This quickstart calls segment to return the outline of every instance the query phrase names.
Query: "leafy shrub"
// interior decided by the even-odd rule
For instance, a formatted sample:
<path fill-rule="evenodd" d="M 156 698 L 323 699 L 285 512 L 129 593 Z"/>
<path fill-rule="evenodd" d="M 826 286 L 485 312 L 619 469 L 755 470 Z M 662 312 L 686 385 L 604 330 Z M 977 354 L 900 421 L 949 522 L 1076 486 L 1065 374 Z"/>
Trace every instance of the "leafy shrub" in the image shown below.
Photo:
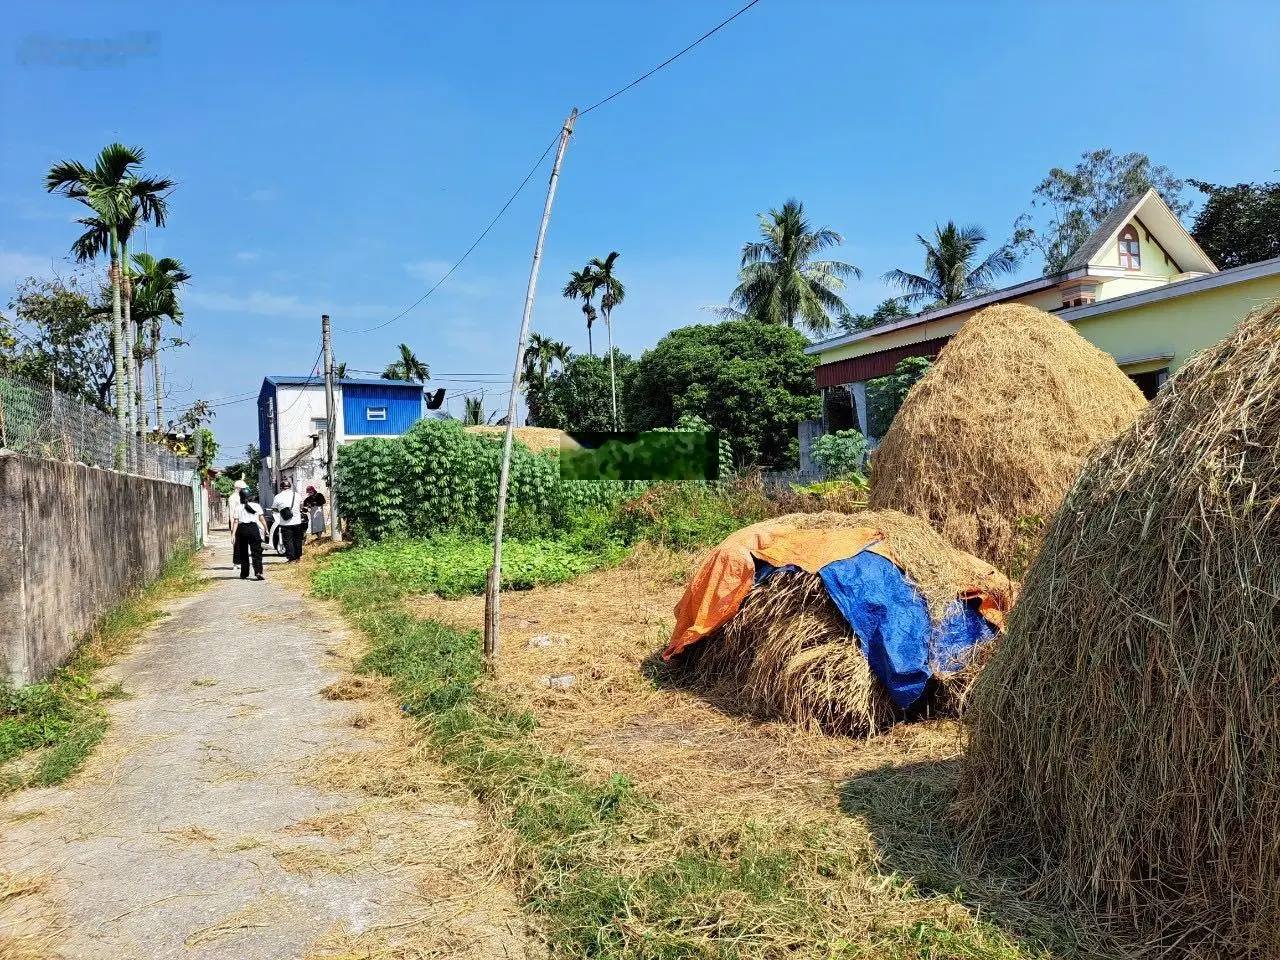
<path fill-rule="evenodd" d="M 866 437 L 856 430 L 845 430 L 822 436 L 813 442 L 810 455 L 817 464 L 830 475 L 837 477 L 851 476 L 859 473 L 862 469 L 866 456 L 868 444 Z"/>

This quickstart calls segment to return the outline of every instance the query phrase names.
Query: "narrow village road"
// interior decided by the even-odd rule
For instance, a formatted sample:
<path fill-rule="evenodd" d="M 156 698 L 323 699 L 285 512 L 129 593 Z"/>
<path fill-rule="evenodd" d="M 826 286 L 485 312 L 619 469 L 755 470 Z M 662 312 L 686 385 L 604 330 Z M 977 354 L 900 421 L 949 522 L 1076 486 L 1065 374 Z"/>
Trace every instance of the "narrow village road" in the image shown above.
<path fill-rule="evenodd" d="M 266 582 L 241 581 L 229 565 L 230 539 L 222 533 L 205 554 L 206 576 L 214 581 L 198 594 L 177 601 L 130 653 L 106 672 L 129 696 L 110 705 L 111 729 L 84 769 L 62 788 L 21 791 L 0 804 L 0 956 L 96 960 L 184 958 L 252 960 L 410 956 L 517 957 L 526 955 L 519 916 L 480 849 L 472 812 L 413 745 L 409 724 L 386 703 L 329 699 L 321 691 L 340 677 L 347 637 L 342 626 L 284 581 L 282 560 L 270 558 Z"/>

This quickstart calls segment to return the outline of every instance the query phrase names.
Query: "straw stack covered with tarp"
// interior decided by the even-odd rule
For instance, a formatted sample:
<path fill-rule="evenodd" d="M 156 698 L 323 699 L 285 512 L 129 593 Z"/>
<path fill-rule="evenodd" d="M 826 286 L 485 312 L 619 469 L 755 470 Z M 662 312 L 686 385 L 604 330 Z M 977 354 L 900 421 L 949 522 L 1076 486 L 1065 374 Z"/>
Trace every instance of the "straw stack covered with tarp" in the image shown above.
<path fill-rule="evenodd" d="M 1010 582 L 987 563 L 949 547 L 924 521 L 889 512 L 791 514 L 737 531 L 711 552 L 694 575 L 676 609 L 677 623 L 662 658 L 675 664 L 686 680 L 745 713 L 833 733 L 863 736 L 878 733 L 896 721 L 923 714 L 955 713 L 1013 601 Z"/>
<path fill-rule="evenodd" d="M 969 715 L 971 736 L 956 813 L 977 856 L 995 844 L 1044 865 L 1046 894 L 1078 899 L 1142 930 L 1143 947 L 1217 957 L 1280 957 L 1280 305 L 1252 313 L 1225 341 L 1195 357 L 1166 384 L 1147 412 L 1093 460 L 1066 499 L 1024 584 L 1010 627 L 973 693 Z"/>
<path fill-rule="evenodd" d="M 899 511 L 928 520 L 948 542 L 1005 570 L 1021 566 L 1037 547 L 1039 526 L 1053 514 L 1090 453 L 1103 441 L 1114 438 L 1147 403 L 1141 393 L 1110 356 L 1094 347 L 1062 320 L 1034 307 L 1007 303 L 986 308 L 969 319 L 945 347 L 927 374 L 912 388 L 872 458 L 871 509 Z"/>

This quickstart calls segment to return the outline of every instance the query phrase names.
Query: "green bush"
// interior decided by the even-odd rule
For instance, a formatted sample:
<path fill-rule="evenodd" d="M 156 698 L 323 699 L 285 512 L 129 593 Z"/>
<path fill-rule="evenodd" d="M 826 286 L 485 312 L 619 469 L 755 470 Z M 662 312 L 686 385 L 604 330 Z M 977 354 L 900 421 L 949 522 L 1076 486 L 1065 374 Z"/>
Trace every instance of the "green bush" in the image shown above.
<path fill-rule="evenodd" d="M 836 477 L 852 476 L 861 472 L 865 460 L 868 444 L 866 437 L 856 430 L 846 430 L 822 436 L 813 442 L 810 455 L 819 466 L 830 475 Z"/>

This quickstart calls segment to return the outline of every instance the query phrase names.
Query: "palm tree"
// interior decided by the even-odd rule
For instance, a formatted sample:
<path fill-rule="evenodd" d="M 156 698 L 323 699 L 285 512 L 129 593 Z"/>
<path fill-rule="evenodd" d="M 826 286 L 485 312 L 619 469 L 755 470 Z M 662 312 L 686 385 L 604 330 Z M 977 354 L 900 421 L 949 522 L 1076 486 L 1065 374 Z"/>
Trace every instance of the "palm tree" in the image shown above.
<path fill-rule="evenodd" d="M 597 316 L 596 310 L 591 301 L 595 294 L 597 289 L 594 283 L 592 267 L 588 265 L 583 270 L 571 272 L 569 280 L 561 292 L 564 297 L 571 300 L 583 299 L 582 311 L 586 319 L 589 345 L 589 355 L 594 356 L 592 341 L 592 326 Z"/>
<path fill-rule="evenodd" d="M 587 266 L 591 269 L 590 282 L 594 292 L 599 290 L 601 297 L 601 308 L 606 326 L 610 366 L 612 417 L 615 432 L 619 428 L 616 398 L 616 382 L 611 331 L 611 310 L 623 301 L 625 294 L 624 285 L 613 275 L 613 268 L 620 254 L 616 250 L 603 259 L 593 258 Z"/>
<path fill-rule="evenodd" d="M 479 396 L 463 398 L 465 403 L 463 422 L 463 426 L 480 425 L 485 424 L 484 413 L 484 402 L 483 393 Z"/>
<path fill-rule="evenodd" d="M 860 268 L 840 261 L 813 259 L 822 250 L 844 243 L 839 233 L 824 227 L 815 230 L 805 218 L 803 204 L 790 198 L 781 208 L 759 216 L 762 240 L 745 244 L 742 251 L 739 284 L 731 294 L 729 306 L 715 309 L 723 318 L 751 320 L 794 327 L 798 320 L 814 334 L 827 333 L 835 319 L 844 318 L 850 311 L 840 295 L 846 286 L 845 277 L 861 277 Z"/>
<path fill-rule="evenodd" d="M 560 370 L 563 371 L 570 359 L 572 352 L 571 348 L 564 342 L 553 340 L 548 340 L 546 347 L 550 360 L 559 365 Z"/>
<path fill-rule="evenodd" d="M 173 186 L 173 181 L 135 176 L 134 169 L 145 161 L 145 152 L 140 148 L 112 142 L 96 156 L 93 170 L 78 161 L 61 161 L 53 165 L 46 176 L 46 190 L 81 202 L 93 211 L 90 233 L 95 237 L 82 236 L 72 248 L 76 255 L 92 258 L 105 252 L 111 257 L 109 275 L 112 294 L 112 343 L 117 374 L 115 386 L 117 423 L 123 436 L 127 434 L 128 408 L 126 401 L 126 362 L 122 306 L 122 261 L 121 226 L 131 229 L 131 224 L 140 220 L 162 226 L 168 209 L 162 194 Z"/>
<path fill-rule="evenodd" d="M 416 381 L 423 384 L 430 376 L 429 366 L 417 358 L 407 344 L 402 343 L 397 346 L 401 357 L 387 366 L 382 375 L 383 379 Z"/>
<path fill-rule="evenodd" d="M 340 362 L 335 364 L 334 369 L 334 377 L 337 379 L 345 379 L 347 375 L 347 362 Z"/>
<path fill-rule="evenodd" d="M 163 422 L 162 372 L 160 359 L 162 323 L 166 319 L 179 326 L 183 316 L 177 296 L 177 288 L 192 279 L 178 259 L 166 257 L 158 260 L 146 252 L 133 256 L 133 262 L 139 272 L 138 285 L 134 297 L 133 319 L 137 322 L 139 331 L 149 322 L 150 330 L 150 343 L 144 352 L 151 358 L 156 428 L 161 429 Z"/>
<path fill-rule="evenodd" d="M 526 401 L 529 407 L 529 419 L 531 423 L 536 423 L 539 413 L 539 397 L 547 385 L 548 376 L 553 363 L 559 363 L 562 370 L 571 352 L 569 347 L 565 344 L 535 332 L 531 334 L 523 358 L 522 379 L 525 385 Z"/>
<path fill-rule="evenodd" d="M 904 290 L 903 299 L 912 304 L 925 303 L 935 307 L 950 304 L 993 290 L 995 279 L 1016 269 L 1018 258 L 1011 246 L 1003 245 L 974 268 L 973 261 L 979 248 L 988 238 L 979 226 L 957 227 L 954 221 L 948 221 L 945 227 L 936 226 L 933 241 L 917 234 L 917 240 L 926 249 L 924 275 L 911 274 L 901 270 L 893 270 L 884 275 L 885 282 L 894 284 Z"/>

